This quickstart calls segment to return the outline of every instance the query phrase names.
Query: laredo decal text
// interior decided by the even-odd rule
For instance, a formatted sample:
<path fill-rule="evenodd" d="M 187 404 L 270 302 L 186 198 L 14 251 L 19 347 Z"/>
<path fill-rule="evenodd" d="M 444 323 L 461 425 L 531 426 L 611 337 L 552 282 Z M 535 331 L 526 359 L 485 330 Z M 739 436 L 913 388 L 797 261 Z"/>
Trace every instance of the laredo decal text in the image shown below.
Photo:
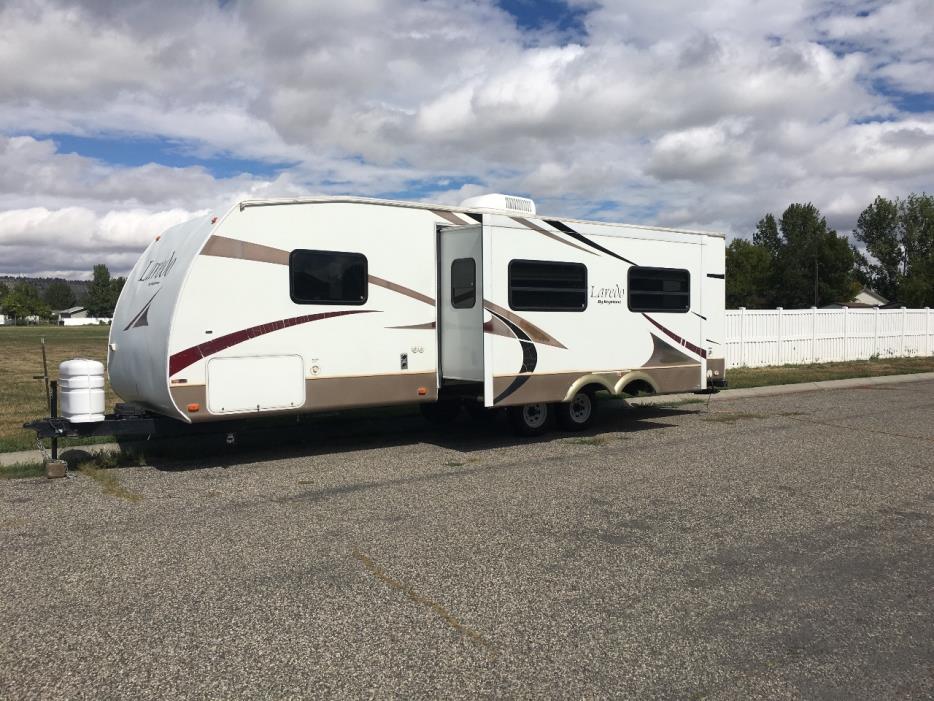
<path fill-rule="evenodd" d="M 624 297 L 624 290 L 621 285 L 617 284 L 610 287 L 598 287 L 591 284 L 590 294 L 590 298 L 596 300 L 598 304 L 621 304 Z"/>
<path fill-rule="evenodd" d="M 148 280 L 158 281 L 167 276 L 169 272 L 176 262 L 176 258 L 173 250 L 169 257 L 160 261 L 149 260 L 146 265 L 138 281 L 150 281 Z"/>

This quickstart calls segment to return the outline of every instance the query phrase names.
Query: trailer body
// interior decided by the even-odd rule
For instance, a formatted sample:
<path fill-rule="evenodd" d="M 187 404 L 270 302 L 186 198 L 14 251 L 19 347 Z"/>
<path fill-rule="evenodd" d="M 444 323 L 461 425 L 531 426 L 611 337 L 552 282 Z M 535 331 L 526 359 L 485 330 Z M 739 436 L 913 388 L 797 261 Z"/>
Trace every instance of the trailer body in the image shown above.
<path fill-rule="evenodd" d="M 724 380 L 724 238 L 718 234 L 537 216 L 530 202 L 511 197 L 499 208 L 466 203 L 458 207 L 355 198 L 321 197 L 240 202 L 221 217 L 204 217 L 173 227 L 153 240 L 130 273 L 116 308 L 107 351 L 111 386 L 122 399 L 157 414 L 190 423 L 393 404 L 434 402 L 456 392 L 491 408 L 546 402 L 567 402 L 584 387 L 622 394 L 635 388 L 660 393 L 701 391 Z"/>

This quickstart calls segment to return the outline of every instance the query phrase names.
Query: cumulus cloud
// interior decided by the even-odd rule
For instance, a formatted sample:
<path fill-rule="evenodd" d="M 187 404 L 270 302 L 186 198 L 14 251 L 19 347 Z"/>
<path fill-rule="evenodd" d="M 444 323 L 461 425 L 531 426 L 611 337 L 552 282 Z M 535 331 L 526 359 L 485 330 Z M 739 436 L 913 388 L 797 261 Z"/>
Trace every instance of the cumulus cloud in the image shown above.
<path fill-rule="evenodd" d="M 929 97 L 934 87 L 934 7 L 929 1 L 727 0 L 717 3 L 568 0 L 582 11 L 583 34 L 524 29 L 492 0 L 345 0 L 339 3 L 258 1 L 122 1 L 8 0 L 0 10 L 0 272 L 62 270 L 84 275 L 96 257 L 124 272 L 155 230 L 200 212 L 220 210 L 239 198 L 320 193 L 391 194 L 450 203 L 488 189 L 532 195 L 546 213 L 727 230 L 732 235 L 748 235 L 758 218 L 795 200 L 813 201 L 844 231 L 875 194 L 897 195 L 933 187 L 934 114 L 902 111 L 905 96 Z M 201 157 L 290 164 L 272 175 L 219 176 L 207 166 L 175 167 L 160 162 L 127 167 L 63 151 L 53 134 L 119 138 L 157 137 Z"/>

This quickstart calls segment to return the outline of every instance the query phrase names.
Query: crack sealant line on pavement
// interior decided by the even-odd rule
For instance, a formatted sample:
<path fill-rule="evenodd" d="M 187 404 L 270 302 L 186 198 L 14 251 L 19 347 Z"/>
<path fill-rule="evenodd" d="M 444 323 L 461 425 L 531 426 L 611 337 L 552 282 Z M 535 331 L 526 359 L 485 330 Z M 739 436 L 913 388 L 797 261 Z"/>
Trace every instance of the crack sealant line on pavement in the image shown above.
<path fill-rule="evenodd" d="M 496 653 L 489 642 L 477 631 L 464 624 L 439 603 L 419 593 L 413 588 L 389 575 L 367 555 L 354 548 L 352 554 L 374 577 L 394 590 L 405 594 L 407 598 L 413 602 L 429 608 L 443 621 L 469 640 L 484 649 L 489 654 L 495 657 Z"/>
<path fill-rule="evenodd" d="M 879 430 L 861 426 L 850 426 L 832 423 L 811 418 L 803 419 L 795 417 L 786 417 L 793 421 L 806 424 L 816 424 L 821 426 L 847 430 L 851 431 L 866 432 L 885 436 L 934 442 L 934 437 L 928 436 L 897 433 Z"/>

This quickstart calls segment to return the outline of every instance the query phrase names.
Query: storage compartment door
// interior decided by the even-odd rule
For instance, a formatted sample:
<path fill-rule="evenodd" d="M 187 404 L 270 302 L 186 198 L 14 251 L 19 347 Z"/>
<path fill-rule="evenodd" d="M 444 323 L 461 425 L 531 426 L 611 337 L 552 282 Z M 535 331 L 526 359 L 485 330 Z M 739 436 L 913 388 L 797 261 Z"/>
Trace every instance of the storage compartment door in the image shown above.
<path fill-rule="evenodd" d="M 304 405 L 305 397 L 304 365 L 302 357 L 297 355 L 215 358 L 210 360 L 207 367 L 207 396 L 208 410 L 215 414 L 222 414 L 295 409 Z"/>

